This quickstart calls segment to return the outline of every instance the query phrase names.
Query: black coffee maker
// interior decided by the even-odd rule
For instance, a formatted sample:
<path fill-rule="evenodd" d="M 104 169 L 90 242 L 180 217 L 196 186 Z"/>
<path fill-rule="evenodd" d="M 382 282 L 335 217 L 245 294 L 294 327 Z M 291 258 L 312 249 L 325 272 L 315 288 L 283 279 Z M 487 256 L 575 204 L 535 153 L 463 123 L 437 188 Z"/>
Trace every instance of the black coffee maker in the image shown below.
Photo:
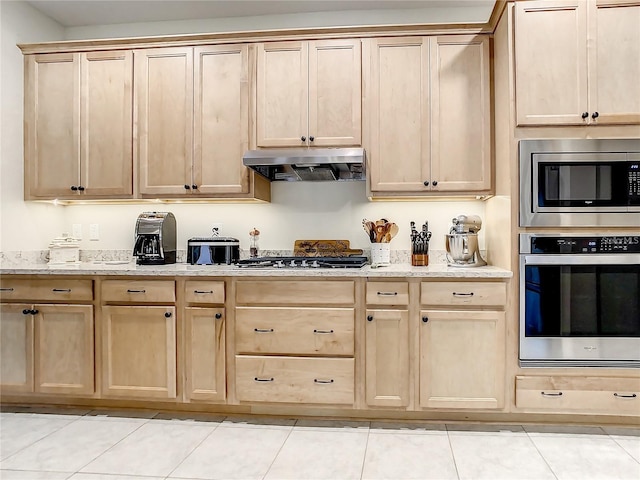
<path fill-rule="evenodd" d="M 174 215 L 169 212 L 144 212 L 137 218 L 135 233 L 135 245 L 133 251 L 133 255 L 137 257 L 136 263 L 142 265 L 154 265 L 171 264 L 176 263 L 176 221 Z"/>

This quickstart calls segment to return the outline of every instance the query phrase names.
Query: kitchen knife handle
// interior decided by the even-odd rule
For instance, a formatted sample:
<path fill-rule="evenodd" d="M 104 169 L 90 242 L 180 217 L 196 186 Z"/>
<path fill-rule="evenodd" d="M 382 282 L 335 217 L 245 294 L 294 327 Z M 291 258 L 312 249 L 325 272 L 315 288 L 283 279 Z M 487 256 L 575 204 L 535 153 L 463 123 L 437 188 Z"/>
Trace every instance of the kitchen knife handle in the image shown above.
<path fill-rule="evenodd" d="M 542 391 L 541 390 L 541 395 L 545 396 L 558 397 L 562 396 L 564 394 L 561 392 L 553 393 L 549 393 Z"/>
<path fill-rule="evenodd" d="M 377 295 L 384 296 L 397 296 L 398 294 L 398 292 L 377 292 Z"/>
<path fill-rule="evenodd" d="M 273 333 L 274 331 L 274 329 L 273 328 L 265 329 L 254 328 L 254 332 L 261 333 Z"/>

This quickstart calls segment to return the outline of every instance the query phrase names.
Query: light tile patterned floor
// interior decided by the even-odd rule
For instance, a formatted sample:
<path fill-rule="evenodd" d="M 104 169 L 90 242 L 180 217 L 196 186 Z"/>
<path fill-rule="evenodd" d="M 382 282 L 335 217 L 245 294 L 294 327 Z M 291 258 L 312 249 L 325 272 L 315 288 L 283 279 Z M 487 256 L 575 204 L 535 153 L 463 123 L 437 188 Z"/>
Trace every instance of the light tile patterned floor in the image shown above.
<path fill-rule="evenodd" d="M 291 419 L 141 412 L 15 409 L 0 412 L 0 480 L 83 480 L 228 479 L 304 480 L 381 479 L 401 480 L 480 479 L 640 480 L 640 428 L 615 428 L 550 426 L 431 424 L 427 423 L 355 422 L 303 419 Z"/>

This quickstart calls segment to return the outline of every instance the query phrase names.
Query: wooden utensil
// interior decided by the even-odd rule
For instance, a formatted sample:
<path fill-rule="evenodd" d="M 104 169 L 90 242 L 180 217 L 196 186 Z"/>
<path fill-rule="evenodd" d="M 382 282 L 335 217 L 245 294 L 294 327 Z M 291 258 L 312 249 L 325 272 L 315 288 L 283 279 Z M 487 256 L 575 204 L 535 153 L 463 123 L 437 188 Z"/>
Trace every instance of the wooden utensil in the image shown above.
<path fill-rule="evenodd" d="M 399 228 L 395 223 L 391 223 L 390 226 L 389 232 L 390 238 L 390 240 L 394 238 L 398 233 L 399 232 Z"/>

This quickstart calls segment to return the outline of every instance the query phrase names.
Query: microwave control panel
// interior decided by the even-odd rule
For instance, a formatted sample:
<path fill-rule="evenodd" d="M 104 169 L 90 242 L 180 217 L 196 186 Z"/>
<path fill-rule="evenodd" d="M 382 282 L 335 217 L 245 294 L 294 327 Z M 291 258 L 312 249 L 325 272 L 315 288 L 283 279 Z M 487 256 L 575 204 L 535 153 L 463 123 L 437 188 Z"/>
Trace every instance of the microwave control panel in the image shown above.
<path fill-rule="evenodd" d="M 538 254 L 588 254 L 611 253 L 620 253 L 624 254 L 635 253 L 640 253 L 640 236 L 607 236 L 579 237 L 533 236 L 531 239 L 531 253 Z"/>
<path fill-rule="evenodd" d="M 629 164 L 628 173 L 628 192 L 630 199 L 640 199 L 640 163 L 633 162 Z"/>

